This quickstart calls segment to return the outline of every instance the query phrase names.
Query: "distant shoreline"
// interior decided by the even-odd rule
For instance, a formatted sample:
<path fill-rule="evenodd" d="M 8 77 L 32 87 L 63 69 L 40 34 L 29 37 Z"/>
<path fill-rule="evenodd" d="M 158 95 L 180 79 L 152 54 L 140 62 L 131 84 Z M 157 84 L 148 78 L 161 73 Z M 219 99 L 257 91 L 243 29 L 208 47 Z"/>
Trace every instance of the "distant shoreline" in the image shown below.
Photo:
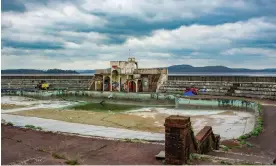
<path fill-rule="evenodd" d="M 177 72 L 179 73 L 173 72 L 169 72 L 168 76 L 269 76 L 276 77 L 276 72 Z M 69 74 L 64 73 L 52 74 L 46 73 L 48 74 L 0 74 L 3 76 L 25 76 L 23 75 L 30 76 L 43 76 L 48 75 L 59 76 L 68 76 L 72 75 L 77 76 L 92 76 L 96 73 L 87 73 L 71 74 L 67 73 Z"/>

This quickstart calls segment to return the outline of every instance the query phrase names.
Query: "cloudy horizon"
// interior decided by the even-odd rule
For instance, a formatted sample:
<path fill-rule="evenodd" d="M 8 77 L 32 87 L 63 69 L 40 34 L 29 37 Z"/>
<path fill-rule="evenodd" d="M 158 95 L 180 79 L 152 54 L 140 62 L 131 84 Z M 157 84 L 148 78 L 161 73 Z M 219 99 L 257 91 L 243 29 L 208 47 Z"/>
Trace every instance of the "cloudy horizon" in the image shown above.
<path fill-rule="evenodd" d="M 1 69 L 49 69 L 56 68 L 61 69 L 86 70 L 108 68 L 110 60 L 126 60 L 130 56 L 135 57 L 141 67 L 164 67 L 174 65 L 186 64 L 199 67 L 204 66 L 225 66 L 235 68 L 248 68 L 253 69 L 276 68 L 276 1 L 270 0 L 234 0 L 230 1 L 224 0 L 200 0 L 196 1 L 190 0 L 132 0 L 38 0 L 1 0 L 1 42 Z"/>

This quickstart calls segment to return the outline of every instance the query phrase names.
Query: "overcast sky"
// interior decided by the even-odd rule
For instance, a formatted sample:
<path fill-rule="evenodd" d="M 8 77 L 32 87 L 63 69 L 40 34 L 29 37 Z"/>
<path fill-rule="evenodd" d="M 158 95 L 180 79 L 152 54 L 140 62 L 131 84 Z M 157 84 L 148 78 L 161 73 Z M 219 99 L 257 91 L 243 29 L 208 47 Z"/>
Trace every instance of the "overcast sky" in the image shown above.
<path fill-rule="evenodd" d="M 52 68 L 69 69 L 89 69 L 108 68 L 110 60 L 124 60 L 128 59 L 130 48 L 130 55 L 139 61 L 139 67 L 161 67 L 180 64 L 189 64 L 194 66 L 223 65 L 230 67 L 259 68 L 276 68 L 276 0 L 144 0 L 35 0 L 2 0 L 2 19 L 1 24 L 2 30 L 1 61 L 2 69 L 21 68 L 46 69 Z"/>

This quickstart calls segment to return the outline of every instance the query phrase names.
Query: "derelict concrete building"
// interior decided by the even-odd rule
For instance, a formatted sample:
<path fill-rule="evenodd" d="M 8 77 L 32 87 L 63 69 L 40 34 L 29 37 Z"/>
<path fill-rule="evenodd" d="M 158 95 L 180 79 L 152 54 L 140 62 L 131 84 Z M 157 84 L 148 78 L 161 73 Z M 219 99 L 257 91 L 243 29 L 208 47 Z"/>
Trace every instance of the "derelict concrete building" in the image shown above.
<path fill-rule="evenodd" d="M 110 61 L 110 69 L 97 70 L 95 75 L 90 83 L 89 90 L 100 91 L 111 91 L 132 92 L 156 92 L 163 82 L 168 79 L 168 68 L 144 68 L 138 69 L 138 62 L 136 62 L 135 58 L 128 58 L 128 61 Z"/>

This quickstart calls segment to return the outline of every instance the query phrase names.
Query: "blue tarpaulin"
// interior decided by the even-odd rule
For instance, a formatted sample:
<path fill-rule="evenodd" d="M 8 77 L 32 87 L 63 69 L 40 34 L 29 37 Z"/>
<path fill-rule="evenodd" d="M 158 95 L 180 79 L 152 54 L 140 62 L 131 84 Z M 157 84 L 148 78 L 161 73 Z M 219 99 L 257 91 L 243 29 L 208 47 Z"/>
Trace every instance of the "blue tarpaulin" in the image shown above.
<path fill-rule="evenodd" d="M 186 92 L 185 91 L 184 96 L 194 96 L 195 94 L 191 91 L 193 90 L 190 90 Z"/>

